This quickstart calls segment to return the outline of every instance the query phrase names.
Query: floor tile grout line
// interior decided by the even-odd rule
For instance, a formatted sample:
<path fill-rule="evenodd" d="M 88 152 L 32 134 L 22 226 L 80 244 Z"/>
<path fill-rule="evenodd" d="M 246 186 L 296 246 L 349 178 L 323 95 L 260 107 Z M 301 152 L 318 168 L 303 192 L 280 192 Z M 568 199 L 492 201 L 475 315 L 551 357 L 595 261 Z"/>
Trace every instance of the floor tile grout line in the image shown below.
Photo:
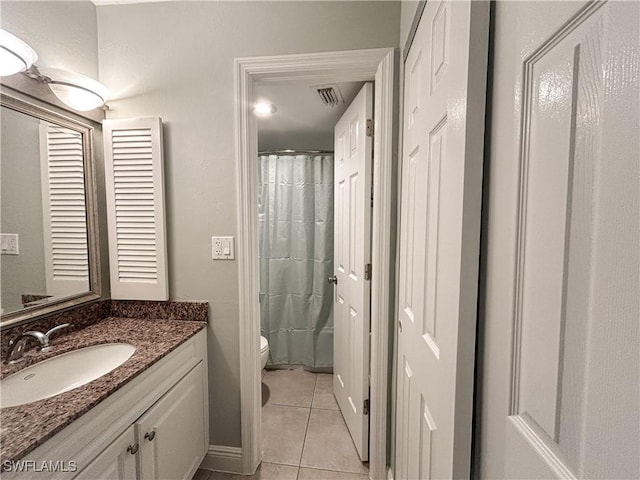
<path fill-rule="evenodd" d="M 310 421 L 312 408 L 310 406 L 309 410 L 309 414 L 306 427 L 305 429 L 305 433 L 304 437 L 298 465 L 298 477 L 301 464 L 302 458 L 303 457 L 308 433 Z M 316 376 L 313 390 L 315 395 L 315 389 L 317 385 L 317 373 Z M 313 400 L 312 398 L 312 402 L 313 404 Z"/>
<path fill-rule="evenodd" d="M 327 471 L 329 472 L 342 473 L 354 475 L 362 475 L 366 476 L 368 474 L 364 473 L 361 473 L 350 471 L 333 469 L 329 468 L 323 468 L 307 466 L 302 466 L 302 465 L 298 468 L 300 469 L 304 468 L 310 470 Z"/>
<path fill-rule="evenodd" d="M 304 408 L 308 409 L 313 408 L 309 405 L 310 406 L 302 405 L 296 405 L 280 403 L 273 403 L 269 402 L 265 405 L 279 406 L 288 407 L 300 408 Z"/>
<path fill-rule="evenodd" d="M 311 403 L 309 410 L 309 415 L 307 420 L 307 424 L 305 430 L 305 435 L 303 440 L 302 447 L 299 460 L 298 468 L 296 476 L 296 480 L 299 480 L 300 474 L 301 463 L 304 452 L 309 425 L 311 416 L 311 412 L 313 403 L 313 399 L 315 396 L 315 390 L 317 386 L 317 376 L 316 374 L 314 385 L 312 396 Z"/>

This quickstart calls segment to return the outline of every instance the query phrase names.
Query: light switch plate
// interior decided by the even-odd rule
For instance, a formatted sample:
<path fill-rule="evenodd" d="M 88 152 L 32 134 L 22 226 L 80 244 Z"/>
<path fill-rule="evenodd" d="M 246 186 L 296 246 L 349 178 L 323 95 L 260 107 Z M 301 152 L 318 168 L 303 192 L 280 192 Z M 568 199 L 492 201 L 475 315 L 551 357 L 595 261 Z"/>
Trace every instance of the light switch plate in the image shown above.
<path fill-rule="evenodd" d="M 0 253 L 6 255 L 19 255 L 19 234 L 0 234 Z"/>
<path fill-rule="evenodd" d="M 212 239 L 212 259 L 217 260 L 230 260 L 235 259 L 234 238 L 233 236 L 213 236 Z"/>

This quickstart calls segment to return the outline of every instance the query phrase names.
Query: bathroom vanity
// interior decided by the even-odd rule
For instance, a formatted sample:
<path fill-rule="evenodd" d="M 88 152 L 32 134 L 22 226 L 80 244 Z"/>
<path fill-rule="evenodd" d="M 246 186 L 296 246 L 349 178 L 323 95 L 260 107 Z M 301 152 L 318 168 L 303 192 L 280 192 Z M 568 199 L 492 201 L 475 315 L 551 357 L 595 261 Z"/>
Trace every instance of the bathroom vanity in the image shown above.
<path fill-rule="evenodd" d="M 62 479 L 191 479 L 208 449 L 208 404 L 206 346 L 206 322 L 120 318 L 108 318 L 61 338 L 50 355 L 56 355 L 85 346 L 111 342 L 124 342 L 136 346 L 134 354 L 120 366 L 103 376 L 85 385 L 53 397 L 1 410 L 3 479 L 23 478 Z M 19 367 L 3 366 L 3 378 Z M 31 356 L 43 355 L 37 361 L 45 359 L 47 355 L 33 352 Z M 35 360 L 27 358 L 26 365 Z"/>
<path fill-rule="evenodd" d="M 3 337 L 0 346 L 3 360 L 9 353 L 21 355 L 23 351 L 7 341 L 32 335 L 27 331 L 47 332 L 64 324 L 71 324 L 53 338 L 51 351 L 27 350 L 20 364 L 1 364 L 1 380 L 18 373 L 11 382 L 2 384 L 5 407 L 0 409 L 0 463 L 2 479 L 191 479 L 205 456 L 209 443 L 206 322 L 208 314 L 207 302 L 168 302 L 166 293 L 156 302 L 113 300 L 113 292 L 102 292 L 103 277 L 106 273 L 106 216 L 98 207 L 100 192 L 104 187 L 100 169 L 102 153 L 94 144 L 102 145 L 102 111 L 79 113 L 60 106 L 44 91 L 32 91 L 27 77 L 14 76 L 10 86 L 0 85 L 0 101 L 3 115 L 2 156 L 13 161 L 3 163 L 3 244 L 0 325 Z M 112 370 L 75 384 L 70 371 L 84 373 L 96 366 L 73 351 L 105 344 L 123 344 L 135 347 L 133 354 Z M 125 264 L 150 284 L 148 262 L 149 242 L 144 243 L 146 232 L 127 241 Z M 33 384 L 45 378 L 55 391 L 58 382 L 67 390 L 50 397 L 23 395 L 29 381 Z M 6 393 L 16 388 L 24 399 L 16 403 Z M 46 370 L 40 362 L 68 353 L 67 359 L 49 362 Z M 144 295 L 121 297 L 147 299 Z M 159 258 L 167 252 L 155 252 Z"/>

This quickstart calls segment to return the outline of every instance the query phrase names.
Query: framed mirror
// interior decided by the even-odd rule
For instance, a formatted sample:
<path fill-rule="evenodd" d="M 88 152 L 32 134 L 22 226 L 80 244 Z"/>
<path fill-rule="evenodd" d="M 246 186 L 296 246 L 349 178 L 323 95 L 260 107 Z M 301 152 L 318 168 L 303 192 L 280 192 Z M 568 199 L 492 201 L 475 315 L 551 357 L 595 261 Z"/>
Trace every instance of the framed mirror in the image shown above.
<path fill-rule="evenodd" d="M 97 216 L 97 205 L 93 153 L 94 126 L 4 93 L 0 93 L 0 248 L 0 328 L 18 324 L 42 315 L 100 298 L 101 284 Z"/>

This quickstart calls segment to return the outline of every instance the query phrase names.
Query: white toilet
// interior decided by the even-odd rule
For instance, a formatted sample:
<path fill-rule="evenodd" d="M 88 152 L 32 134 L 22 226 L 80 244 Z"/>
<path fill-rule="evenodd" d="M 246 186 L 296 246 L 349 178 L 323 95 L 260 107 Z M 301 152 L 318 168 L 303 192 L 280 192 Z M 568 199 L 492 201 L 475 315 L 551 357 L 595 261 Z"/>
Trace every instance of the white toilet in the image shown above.
<path fill-rule="evenodd" d="M 262 369 L 264 369 L 268 359 L 269 355 L 269 345 L 268 341 L 265 337 L 261 336 L 260 343 L 261 370 Z"/>

